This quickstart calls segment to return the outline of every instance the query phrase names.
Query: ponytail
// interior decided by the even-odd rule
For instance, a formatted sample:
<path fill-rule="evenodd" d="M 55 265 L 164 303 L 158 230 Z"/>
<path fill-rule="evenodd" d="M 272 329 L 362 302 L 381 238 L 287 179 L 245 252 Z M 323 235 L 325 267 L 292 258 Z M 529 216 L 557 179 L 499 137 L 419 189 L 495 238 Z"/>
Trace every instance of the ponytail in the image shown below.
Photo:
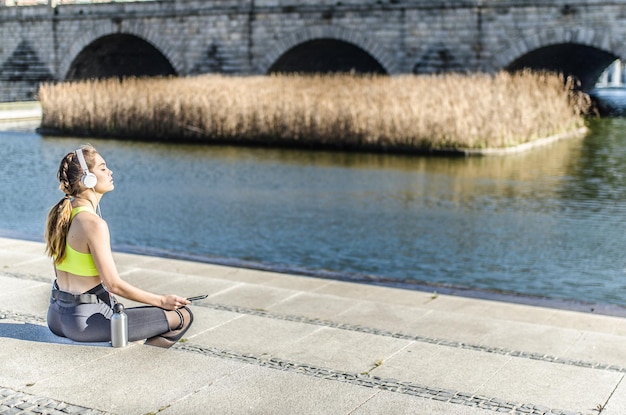
<path fill-rule="evenodd" d="M 55 265 L 61 262 L 65 256 L 66 241 L 69 228 L 72 209 L 71 201 L 68 195 L 62 199 L 54 206 L 50 210 L 47 218 L 45 231 L 46 251 L 47 255 L 54 259 Z"/>

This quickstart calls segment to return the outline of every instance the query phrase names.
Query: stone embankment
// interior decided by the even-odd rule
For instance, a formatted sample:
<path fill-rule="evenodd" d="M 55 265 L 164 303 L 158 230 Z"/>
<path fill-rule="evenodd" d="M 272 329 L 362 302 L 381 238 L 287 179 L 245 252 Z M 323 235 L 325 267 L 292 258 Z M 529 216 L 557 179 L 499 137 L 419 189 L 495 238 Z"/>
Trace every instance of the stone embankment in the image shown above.
<path fill-rule="evenodd" d="M 626 351 L 626 320 L 622 317 L 418 291 L 414 291 L 154 257 L 113 253 L 121 276 L 139 287 L 189 296 L 207 293 L 209 297 L 192 305 L 195 321 L 183 340 L 167 351 L 136 342 L 123 349 L 112 348 L 108 343 L 80 344 L 52 335 L 45 322 L 53 275 L 49 259 L 43 255 L 43 243 L 0 238 L 0 413 L 99 414 L 196 414 L 209 412 L 219 414 L 374 414 L 485 415 L 497 413 L 547 415 L 601 414 L 621 415 L 626 407 Z M 128 307 L 136 304 L 122 299 Z"/>

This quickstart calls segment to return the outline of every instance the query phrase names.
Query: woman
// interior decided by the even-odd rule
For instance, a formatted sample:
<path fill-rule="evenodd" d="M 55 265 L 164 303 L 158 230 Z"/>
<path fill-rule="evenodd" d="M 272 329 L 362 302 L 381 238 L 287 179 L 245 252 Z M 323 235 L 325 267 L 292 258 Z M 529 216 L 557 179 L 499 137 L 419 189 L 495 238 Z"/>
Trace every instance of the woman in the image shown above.
<path fill-rule="evenodd" d="M 53 286 L 47 318 L 48 326 L 54 334 L 82 342 L 98 342 L 111 341 L 110 320 L 116 300 L 110 293 L 148 305 L 141 307 L 127 308 L 129 341 L 147 339 L 145 344 L 162 347 L 170 347 L 183 336 L 193 321 L 193 316 L 187 305 L 191 302 L 177 295 L 159 295 L 144 291 L 121 279 L 117 271 L 111 251 L 108 225 L 98 214 L 100 201 L 103 195 L 115 189 L 112 174 L 101 155 L 91 146 L 84 146 L 67 154 L 62 160 L 57 174 L 61 189 L 66 195 L 49 211 L 45 232 L 46 252 L 54 261 L 56 280 Z"/>

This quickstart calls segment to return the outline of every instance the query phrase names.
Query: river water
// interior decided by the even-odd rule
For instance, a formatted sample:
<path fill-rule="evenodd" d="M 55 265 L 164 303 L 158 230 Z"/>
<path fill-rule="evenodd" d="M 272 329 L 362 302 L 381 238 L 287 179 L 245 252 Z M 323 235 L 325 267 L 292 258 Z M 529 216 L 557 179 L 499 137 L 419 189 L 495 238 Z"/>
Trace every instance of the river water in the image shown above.
<path fill-rule="evenodd" d="M 114 250 L 153 254 L 375 283 L 388 283 L 440 292 L 506 294 L 529 299 L 546 298 L 571 304 L 593 304 L 620 308 L 626 304 L 626 157 L 626 119 L 614 118 L 590 121 L 591 134 L 585 138 L 569 139 L 517 155 L 461 158 L 365 154 L 116 141 L 91 138 L 43 137 L 30 128 L 0 131 L 0 236 L 41 240 L 48 208 L 62 196 L 55 177 L 61 157 L 86 141 L 96 145 L 114 173 L 116 190 L 104 197 L 100 208 L 110 227 Z"/>

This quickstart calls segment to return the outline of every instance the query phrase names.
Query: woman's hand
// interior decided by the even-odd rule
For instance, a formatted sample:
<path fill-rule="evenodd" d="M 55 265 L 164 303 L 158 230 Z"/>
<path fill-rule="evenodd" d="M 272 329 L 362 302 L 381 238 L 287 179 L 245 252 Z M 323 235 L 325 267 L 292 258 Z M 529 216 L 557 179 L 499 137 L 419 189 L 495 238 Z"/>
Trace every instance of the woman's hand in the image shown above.
<path fill-rule="evenodd" d="M 175 295 L 163 295 L 161 301 L 161 308 L 168 310 L 174 310 L 182 307 L 191 303 L 186 298 Z"/>

